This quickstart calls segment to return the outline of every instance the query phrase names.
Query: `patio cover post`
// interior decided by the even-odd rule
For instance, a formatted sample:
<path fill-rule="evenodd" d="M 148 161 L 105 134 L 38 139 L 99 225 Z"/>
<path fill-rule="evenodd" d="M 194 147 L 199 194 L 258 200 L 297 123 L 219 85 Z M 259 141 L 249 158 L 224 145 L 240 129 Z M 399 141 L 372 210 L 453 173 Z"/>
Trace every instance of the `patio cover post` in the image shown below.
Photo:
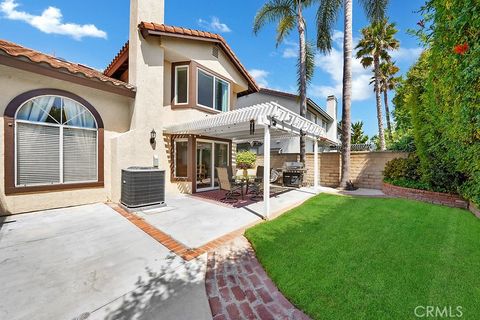
<path fill-rule="evenodd" d="M 317 190 L 319 186 L 319 168 L 318 145 L 318 139 L 314 139 L 314 189 Z"/>
<path fill-rule="evenodd" d="M 263 194 L 264 202 L 264 216 L 267 220 L 269 218 L 270 210 L 270 165 L 270 155 L 271 157 L 270 150 L 270 126 L 266 123 L 264 133 L 264 182 L 264 196 Z"/>

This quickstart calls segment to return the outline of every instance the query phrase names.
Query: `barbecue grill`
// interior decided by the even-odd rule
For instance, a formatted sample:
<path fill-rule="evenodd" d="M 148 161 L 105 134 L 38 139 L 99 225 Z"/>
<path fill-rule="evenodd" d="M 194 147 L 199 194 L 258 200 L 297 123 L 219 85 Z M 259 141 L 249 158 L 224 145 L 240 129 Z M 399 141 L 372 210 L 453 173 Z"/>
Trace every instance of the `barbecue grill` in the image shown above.
<path fill-rule="evenodd" d="M 283 186 L 297 187 L 297 188 L 302 186 L 304 173 L 306 172 L 306 170 L 302 162 L 285 162 L 282 169 L 283 177 Z"/>

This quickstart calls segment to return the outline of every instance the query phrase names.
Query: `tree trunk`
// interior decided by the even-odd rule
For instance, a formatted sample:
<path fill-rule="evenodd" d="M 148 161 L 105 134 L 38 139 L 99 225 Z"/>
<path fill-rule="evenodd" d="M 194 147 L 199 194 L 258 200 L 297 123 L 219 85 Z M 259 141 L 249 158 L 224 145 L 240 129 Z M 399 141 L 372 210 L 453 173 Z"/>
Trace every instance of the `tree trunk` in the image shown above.
<path fill-rule="evenodd" d="M 305 26 L 303 18 L 302 7 L 302 2 L 298 1 L 297 13 L 299 38 L 300 50 L 299 54 L 300 64 L 299 62 L 300 74 L 300 86 L 299 90 L 300 96 L 300 116 L 306 118 L 307 106 L 306 87 L 307 83 L 306 76 L 306 47 L 305 30 Z M 305 138 L 305 133 L 301 130 L 300 143 L 300 162 L 305 163 L 305 154 L 306 152 L 305 147 L 306 143 Z"/>
<path fill-rule="evenodd" d="M 351 128 L 351 102 L 352 80 L 352 51 L 353 46 L 352 31 L 352 13 L 353 9 L 352 0 L 344 0 L 344 47 L 343 82 L 342 105 L 342 145 L 341 149 L 342 161 L 341 160 L 342 165 L 340 187 L 345 188 L 350 178 L 350 160 L 351 138 L 350 132 Z"/>
<path fill-rule="evenodd" d="M 378 122 L 379 138 L 380 148 L 383 152 L 386 149 L 385 144 L 385 140 L 383 124 L 382 106 L 381 101 L 380 80 L 379 60 L 379 56 L 376 54 L 374 54 L 374 63 L 375 85 L 376 104 L 377 110 L 377 118 Z"/>
<path fill-rule="evenodd" d="M 392 131 L 391 126 L 390 115 L 388 99 L 388 93 L 386 89 L 383 93 L 384 93 L 384 100 L 386 116 L 387 126 L 387 130 L 389 139 L 391 140 L 392 136 Z"/>

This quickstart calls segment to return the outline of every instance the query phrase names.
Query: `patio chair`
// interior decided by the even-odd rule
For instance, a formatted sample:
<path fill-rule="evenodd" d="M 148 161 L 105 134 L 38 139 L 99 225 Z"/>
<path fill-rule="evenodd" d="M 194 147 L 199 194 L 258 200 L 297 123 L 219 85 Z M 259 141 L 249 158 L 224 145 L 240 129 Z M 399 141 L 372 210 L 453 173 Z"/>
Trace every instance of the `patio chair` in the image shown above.
<path fill-rule="evenodd" d="M 226 202 L 234 203 L 238 201 L 238 191 L 242 191 L 242 186 L 231 183 L 231 176 L 229 179 L 228 171 L 226 167 L 215 167 L 216 171 L 220 190 L 222 190 L 227 191 L 224 198 L 220 200 Z"/>
<path fill-rule="evenodd" d="M 254 195 L 250 198 L 255 201 L 263 199 L 263 184 L 264 170 L 264 166 L 257 166 L 256 173 L 256 175 L 253 183 L 251 184 L 249 193 L 253 194 Z"/>
<path fill-rule="evenodd" d="M 237 176 L 233 175 L 233 170 L 231 166 L 227 166 L 227 172 L 229 180 L 232 185 L 236 186 L 238 185 L 236 181 L 236 177 Z M 240 196 L 241 194 L 240 192 L 236 191 L 234 193 L 235 196 Z"/>
<path fill-rule="evenodd" d="M 263 198 L 263 190 L 264 170 L 264 166 L 258 166 L 256 176 L 254 181 L 252 185 L 251 186 L 251 191 L 248 193 L 253 193 L 253 196 L 250 198 L 255 201 L 264 199 Z M 274 183 L 278 179 L 279 175 L 277 171 L 272 169 L 271 168 L 270 183 Z"/>
<path fill-rule="evenodd" d="M 257 190 L 263 182 L 264 168 L 263 166 L 257 166 L 256 171 L 255 177 L 253 181 L 250 186 L 249 193 L 256 193 L 257 191 Z"/>

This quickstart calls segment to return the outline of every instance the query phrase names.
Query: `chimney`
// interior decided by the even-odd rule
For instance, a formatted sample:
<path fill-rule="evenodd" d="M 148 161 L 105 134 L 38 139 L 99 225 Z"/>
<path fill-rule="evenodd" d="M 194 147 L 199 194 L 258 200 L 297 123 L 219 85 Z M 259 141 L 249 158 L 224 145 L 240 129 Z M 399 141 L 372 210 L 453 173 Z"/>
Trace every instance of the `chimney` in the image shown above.
<path fill-rule="evenodd" d="M 130 32 L 136 32 L 138 24 L 143 21 L 148 22 L 153 22 L 161 24 L 165 23 L 164 22 L 164 0 L 130 0 Z"/>
<path fill-rule="evenodd" d="M 164 50 L 161 45 L 160 38 L 156 37 L 152 37 L 144 38 L 138 29 L 139 22 L 153 22 L 161 24 L 164 22 L 164 0 L 130 0 L 130 20 L 129 43 L 129 82 L 137 87 L 137 92 L 134 105 L 131 128 L 148 127 L 154 128 L 160 130 L 158 120 L 163 104 L 164 56 Z"/>
<path fill-rule="evenodd" d="M 327 127 L 327 136 L 330 140 L 335 141 L 337 141 L 337 101 L 336 96 L 332 95 L 327 97 L 326 111 L 333 119 L 333 123 L 328 126 Z"/>
<path fill-rule="evenodd" d="M 142 53 L 142 49 L 140 45 L 143 39 L 138 29 L 139 22 L 155 22 L 161 24 L 164 22 L 164 0 L 130 0 L 130 15 L 129 38 L 129 82 L 132 84 L 137 85 L 138 80 L 137 78 L 139 70 L 138 65 L 138 59 L 141 58 Z"/>

